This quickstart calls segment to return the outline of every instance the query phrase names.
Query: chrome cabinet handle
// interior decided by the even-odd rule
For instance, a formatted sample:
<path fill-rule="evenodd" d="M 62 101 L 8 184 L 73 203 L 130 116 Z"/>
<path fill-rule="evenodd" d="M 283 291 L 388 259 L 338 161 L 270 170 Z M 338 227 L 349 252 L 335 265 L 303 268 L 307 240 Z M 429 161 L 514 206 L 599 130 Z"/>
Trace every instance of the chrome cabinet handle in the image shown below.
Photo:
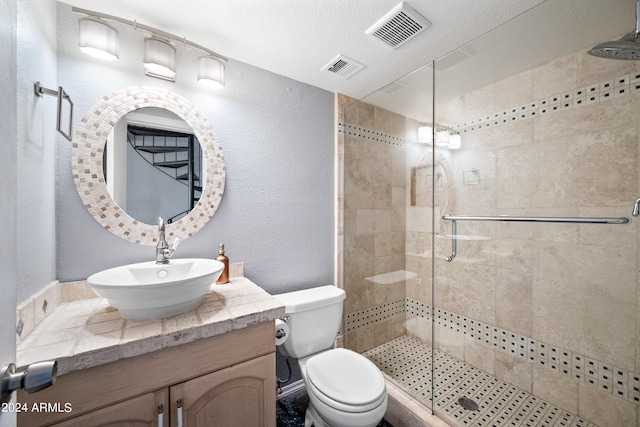
<path fill-rule="evenodd" d="M 183 422 L 182 405 L 183 407 L 182 399 L 179 399 L 177 402 L 177 427 L 183 427 Z"/>

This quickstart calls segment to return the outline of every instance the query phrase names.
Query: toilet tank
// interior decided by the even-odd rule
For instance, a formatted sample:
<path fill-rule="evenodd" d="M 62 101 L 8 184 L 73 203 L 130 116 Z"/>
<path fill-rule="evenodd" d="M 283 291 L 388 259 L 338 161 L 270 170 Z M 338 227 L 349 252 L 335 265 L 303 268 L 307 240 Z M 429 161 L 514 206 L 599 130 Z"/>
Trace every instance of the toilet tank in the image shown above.
<path fill-rule="evenodd" d="M 342 289 L 330 285 L 275 295 L 273 296 L 285 306 L 285 311 L 288 316 L 286 323 L 289 329 L 288 337 L 283 344 L 278 347 L 280 352 L 286 356 L 297 358 L 304 357 L 332 347 L 342 320 L 343 304 L 346 294 Z"/>

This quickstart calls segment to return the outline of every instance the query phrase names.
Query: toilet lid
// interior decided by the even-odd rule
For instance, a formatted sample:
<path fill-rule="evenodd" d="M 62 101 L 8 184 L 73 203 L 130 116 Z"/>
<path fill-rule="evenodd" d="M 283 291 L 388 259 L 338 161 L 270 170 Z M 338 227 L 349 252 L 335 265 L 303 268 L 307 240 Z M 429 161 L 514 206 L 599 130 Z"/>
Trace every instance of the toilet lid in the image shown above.
<path fill-rule="evenodd" d="M 355 406 L 365 405 L 378 401 L 385 391 L 385 379 L 375 364 L 365 357 L 350 350 L 338 348 L 318 354 L 310 358 L 307 363 L 306 368 L 308 378 L 315 388 L 329 398 L 343 404 Z"/>

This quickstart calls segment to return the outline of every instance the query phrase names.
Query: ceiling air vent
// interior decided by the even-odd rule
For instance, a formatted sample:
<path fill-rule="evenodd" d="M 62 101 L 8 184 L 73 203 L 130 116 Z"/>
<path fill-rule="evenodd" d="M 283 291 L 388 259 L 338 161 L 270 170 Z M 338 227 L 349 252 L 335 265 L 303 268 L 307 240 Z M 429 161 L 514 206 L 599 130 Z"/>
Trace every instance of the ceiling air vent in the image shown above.
<path fill-rule="evenodd" d="M 339 55 L 322 68 L 322 70 L 326 70 L 334 74 L 348 79 L 356 73 L 364 68 L 365 66 L 343 55 Z"/>
<path fill-rule="evenodd" d="M 365 33 L 372 36 L 389 47 L 395 49 L 410 40 L 418 34 L 431 26 L 430 22 L 407 4 L 402 2 L 393 9 L 366 31 Z"/>
<path fill-rule="evenodd" d="M 474 55 L 474 53 L 469 47 L 463 47 L 459 49 L 449 53 L 435 61 L 435 67 L 436 71 L 443 71 L 458 64 L 459 63 Z M 433 69 L 433 63 L 429 63 L 428 66 Z"/>

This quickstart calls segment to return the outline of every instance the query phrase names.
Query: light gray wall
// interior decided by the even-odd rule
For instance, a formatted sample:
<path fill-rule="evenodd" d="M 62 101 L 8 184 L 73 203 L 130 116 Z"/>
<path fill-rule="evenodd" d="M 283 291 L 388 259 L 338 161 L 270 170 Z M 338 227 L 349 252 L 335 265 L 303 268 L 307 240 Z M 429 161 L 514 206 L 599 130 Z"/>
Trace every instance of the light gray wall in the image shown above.
<path fill-rule="evenodd" d="M 58 74 L 60 82 L 71 95 L 75 104 L 75 123 L 104 95 L 116 89 L 136 85 L 163 87 L 185 97 L 210 121 L 224 152 L 227 176 L 225 192 L 216 214 L 202 231 L 181 243 L 175 257 L 216 257 L 218 243 L 224 243 L 230 260 L 245 262 L 245 275 L 271 293 L 333 283 L 333 94 L 231 59 L 226 67 L 226 88 L 219 91 L 204 88 L 195 81 L 198 52 L 177 48 L 177 82 L 172 83 L 144 76 L 142 67 L 143 45 L 141 34 L 124 29 L 120 31 L 120 62 L 109 63 L 85 57 L 77 48 L 77 15 L 71 13 L 69 5 L 58 4 Z M 77 195 L 70 171 L 70 143 L 58 145 L 57 184 L 57 206 L 58 279 L 62 281 L 78 280 L 104 268 L 154 259 L 154 247 L 136 245 L 117 238 L 106 231 L 89 215 Z M 223 47 L 207 46 L 215 50 Z M 138 19 L 144 24 L 144 15 Z"/>
<path fill-rule="evenodd" d="M 2 95 L 0 102 L 0 214 L 2 220 L 2 242 L 0 246 L 0 289 L 2 293 L 0 302 L 0 366 L 15 361 L 16 353 L 15 327 L 16 321 L 15 313 L 17 273 L 16 263 L 17 259 L 17 164 L 16 88 L 16 38 L 17 4 L 16 0 L 0 0 L 0 59 L 0 91 Z M 0 412 L 0 427 L 16 427 L 16 414 Z"/>
<path fill-rule="evenodd" d="M 34 82 L 39 81 L 47 88 L 57 89 L 58 83 L 56 68 L 56 5 L 52 2 L 45 2 L 33 0 L 19 0 L 18 5 L 17 36 L 17 103 L 15 107 L 17 112 L 17 180 L 19 191 L 17 195 L 17 259 L 18 301 L 22 301 L 56 279 L 55 206 L 55 162 L 57 145 L 64 141 L 55 131 L 56 108 L 56 98 L 51 96 L 40 98 L 34 94 Z"/>

